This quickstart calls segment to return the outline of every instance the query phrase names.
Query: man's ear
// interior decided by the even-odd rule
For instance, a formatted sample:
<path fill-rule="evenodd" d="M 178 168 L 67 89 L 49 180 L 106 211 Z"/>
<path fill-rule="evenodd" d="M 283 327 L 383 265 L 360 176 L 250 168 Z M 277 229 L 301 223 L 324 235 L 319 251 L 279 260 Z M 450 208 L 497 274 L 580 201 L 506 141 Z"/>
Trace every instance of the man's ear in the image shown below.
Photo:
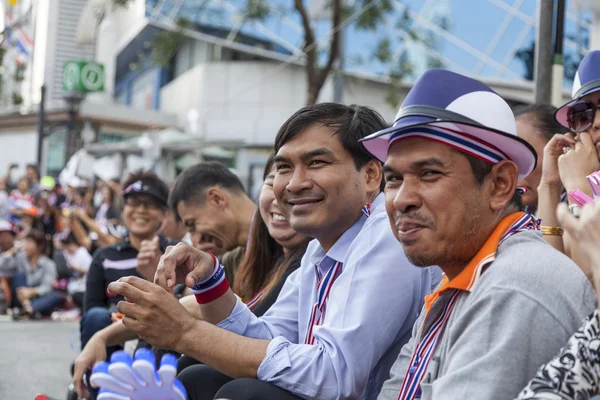
<path fill-rule="evenodd" d="M 381 182 L 383 178 L 382 165 L 380 161 L 372 159 L 365 164 L 364 169 L 367 181 L 367 191 L 371 193 L 372 192 L 379 192 L 381 187 Z"/>
<path fill-rule="evenodd" d="M 518 168 L 514 162 L 507 160 L 503 160 L 494 166 L 488 176 L 490 180 L 490 207 L 492 211 L 500 211 L 506 208 L 511 201 L 515 194 L 518 177 Z"/>
<path fill-rule="evenodd" d="M 207 203 L 211 204 L 219 209 L 224 209 L 228 207 L 229 200 L 226 194 L 221 190 L 216 187 L 212 187 L 207 190 Z"/>

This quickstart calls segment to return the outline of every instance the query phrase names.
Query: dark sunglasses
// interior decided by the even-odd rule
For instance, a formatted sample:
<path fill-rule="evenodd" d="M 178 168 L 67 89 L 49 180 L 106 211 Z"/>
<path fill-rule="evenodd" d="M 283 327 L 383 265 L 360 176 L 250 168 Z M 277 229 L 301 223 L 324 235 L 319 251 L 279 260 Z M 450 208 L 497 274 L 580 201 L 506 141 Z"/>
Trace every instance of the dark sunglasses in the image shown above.
<path fill-rule="evenodd" d="M 567 121 L 570 129 L 575 133 L 581 132 L 591 127 L 594 121 L 596 110 L 600 108 L 600 104 L 595 104 L 590 101 L 578 101 L 569 108 L 567 114 Z"/>

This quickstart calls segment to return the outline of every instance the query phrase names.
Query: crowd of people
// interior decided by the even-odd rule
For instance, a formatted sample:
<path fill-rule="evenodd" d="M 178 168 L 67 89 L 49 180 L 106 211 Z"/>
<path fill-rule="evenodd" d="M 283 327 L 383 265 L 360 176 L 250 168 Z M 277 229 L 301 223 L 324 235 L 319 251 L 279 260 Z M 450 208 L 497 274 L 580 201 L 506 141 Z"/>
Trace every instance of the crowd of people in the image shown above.
<path fill-rule="evenodd" d="M 9 169 L 9 173 L 0 179 L 0 245 L 2 252 L 0 256 L 0 314 L 9 314 L 14 320 L 49 318 L 60 319 L 78 319 L 84 309 L 84 298 L 90 298 L 85 286 L 96 250 L 122 241 L 127 236 L 127 229 L 122 218 L 125 197 L 122 192 L 119 180 L 88 182 L 78 177 L 73 178 L 63 186 L 48 175 L 40 178 L 37 167 L 31 164 L 26 166 L 26 175 L 15 181 L 11 180 L 14 164 Z M 180 241 L 186 233 L 183 226 L 169 212 L 161 221 L 167 233 Z"/>
<path fill-rule="evenodd" d="M 413 85 L 390 128 L 376 111 L 363 106 L 322 103 L 300 109 L 281 126 L 263 174 L 264 181 L 258 199 L 249 198 L 240 179 L 220 162 L 203 162 L 182 172 L 171 187 L 147 170 L 133 173 L 120 182 L 98 182 L 89 189 L 80 180 L 63 191 L 47 178 L 39 180 L 35 171 L 17 182 L 2 182 L 14 191 L 4 193 L 6 217 L 0 221 L 0 268 L 7 307 L 16 318 L 35 318 L 61 307 L 80 307 L 82 352 L 74 363 L 73 383 L 79 397 L 95 399 L 99 394 L 89 378 L 95 364 L 107 360 L 128 341 L 138 339 L 137 346 L 151 348 L 158 357 L 167 352 L 178 356 L 178 377 L 190 399 L 510 399 L 587 399 L 600 394 L 600 326 L 597 308 L 600 279 L 600 203 L 600 182 L 593 175 L 600 167 L 600 50 L 584 57 L 575 80 L 572 101 L 557 109 L 545 104 L 512 109 L 498 94 L 477 80 L 441 69 L 429 70 Z M 57 255 L 62 254 L 70 274 L 61 287 Z M 110 388 L 125 397 L 134 389 L 124 381 Z"/>

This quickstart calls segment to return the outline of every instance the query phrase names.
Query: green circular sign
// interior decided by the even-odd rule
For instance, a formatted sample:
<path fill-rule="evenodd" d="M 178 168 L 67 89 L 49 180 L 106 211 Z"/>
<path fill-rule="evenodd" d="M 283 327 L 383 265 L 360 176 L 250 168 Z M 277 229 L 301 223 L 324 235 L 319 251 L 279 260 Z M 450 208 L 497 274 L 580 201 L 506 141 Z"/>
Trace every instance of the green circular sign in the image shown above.
<path fill-rule="evenodd" d="M 79 67 L 77 63 L 70 63 L 65 66 L 63 73 L 63 81 L 64 85 L 67 90 L 74 90 L 77 88 L 79 79 L 80 73 Z"/>
<path fill-rule="evenodd" d="M 84 88 L 89 91 L 96 91 L 101 89 L 104 83 L 104 71 L 101 65 L 94 63 L 89 63 L 84 65 L 81 71 L 81 81 Z"/>

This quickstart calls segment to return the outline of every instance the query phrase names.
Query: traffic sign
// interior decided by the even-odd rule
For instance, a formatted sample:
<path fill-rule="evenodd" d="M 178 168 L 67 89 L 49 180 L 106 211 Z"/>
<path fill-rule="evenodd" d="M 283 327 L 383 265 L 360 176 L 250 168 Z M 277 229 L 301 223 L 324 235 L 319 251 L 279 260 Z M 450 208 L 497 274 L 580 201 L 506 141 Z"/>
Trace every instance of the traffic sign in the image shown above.
<path fill-rule="evenodd" d="M 103 64 L 89 61 L 74 61 L 76 60 L 66 62 L 63 69 L 63 86 L 66 91 L 93 92 L 97 92 L 104 91 L 104 83 L 105 77 Z"/>

